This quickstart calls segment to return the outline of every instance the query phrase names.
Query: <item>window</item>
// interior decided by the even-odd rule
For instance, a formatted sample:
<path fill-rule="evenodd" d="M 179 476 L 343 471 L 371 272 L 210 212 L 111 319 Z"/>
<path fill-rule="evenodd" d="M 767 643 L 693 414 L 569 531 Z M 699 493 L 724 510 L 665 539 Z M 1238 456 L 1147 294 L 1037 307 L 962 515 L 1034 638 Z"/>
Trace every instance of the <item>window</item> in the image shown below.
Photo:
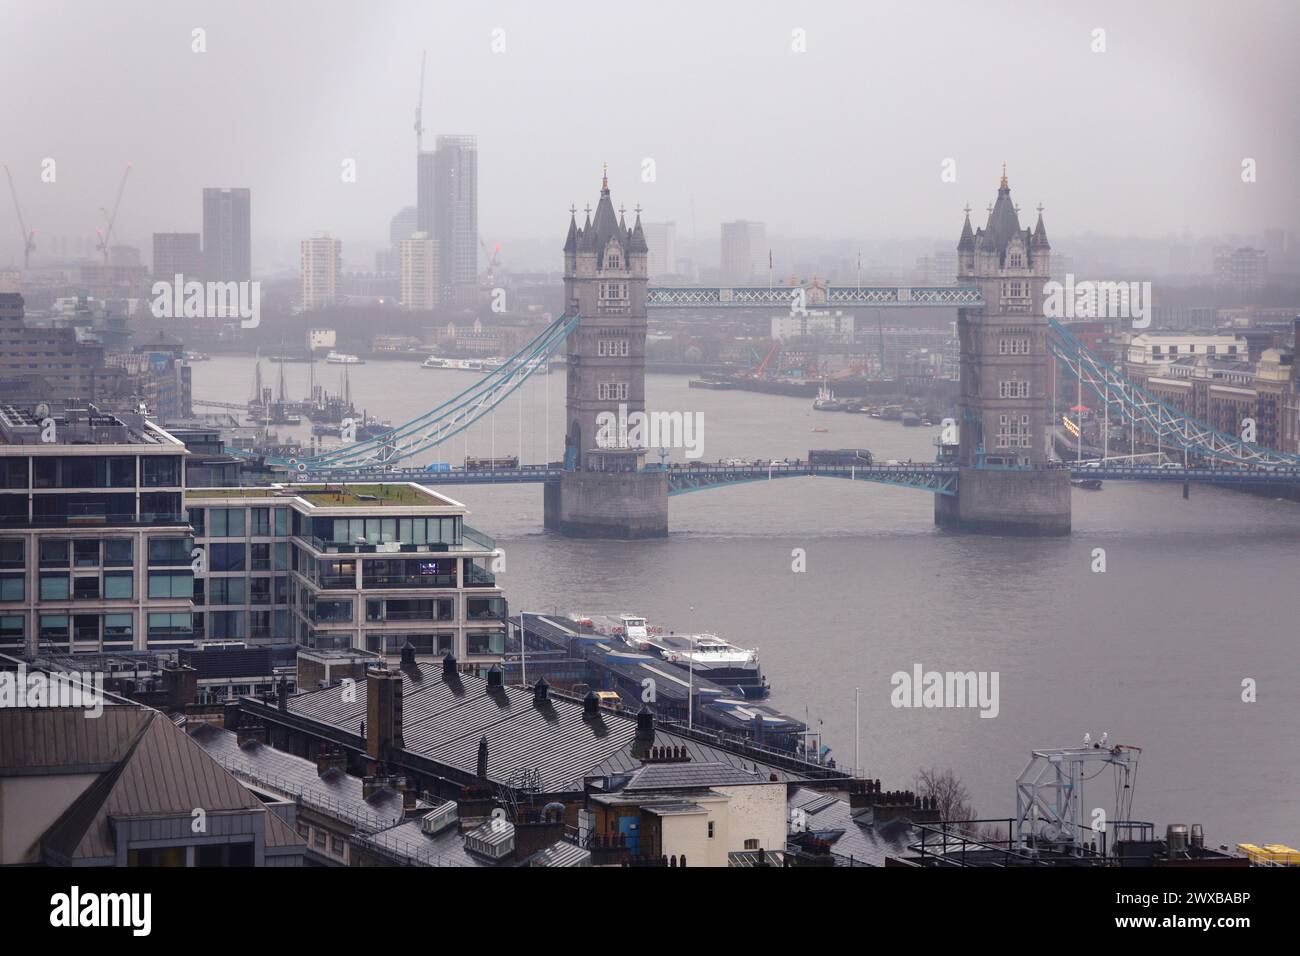
<path fill-rule="evenodd" d="M 629 387 L 627 383 L 598 383 L 598 399 L 603 400 L 627 400 L 629 393 Z"/>
<path fill-rule="evenodd" d="M 467 620 L 503 620 L 506 615 L 506 602 L 504 598 L 496 597 L 468 597 L 466 603 L 466 614 Z"/>
<path fill-rule="evenodd" d="M 269 536 L 271 532 L 270 508 L 253 508 L 250 510 L 251 522 L 250 534 L 256 536 Z"/>
<path fill-rule="evenodd" d="M 73 541 L 73 562 L 75 567 L 84 567 L 89 568 L 98 567 L 100 562 L 100 543 L 98 539 L 79 539 Z"/>
<path fill-rule="evenodd" d="M 25 569 L 25 543 L 23 539 L 0 540 L 0 568 L 18 570 Z"/>
<path fill-rule="evenodd" d="M 104 598 L 112 600 L 133 598 L 133 573 L 129 571 L 113 571 L 104 573 Z"/>
<path fill-rule="evenodd" d="M 226 639 L 235 638 L 243 638 L 247 636 L 245 628 L 246 616 L 244 611 L 213 611 L 211 615 L 211 625 L 209 637 Z"/>
<path fill-rule="evenodd" d="M 245 579 L 241 577 L 212 577 L 207 581 L 208 605 L 224 605 L 237 604 L 241 605 L 245 603 Z"/>
<path fill-rule="evenodd" d="M 141 487 L 174 487 L 180 485 L 180 464 L 181 460 L 179 456 L 146 456 L 141 458 Z"/>
<path fill-rule="evenodd" d="M 167 612 L 153 612 L 148 615 L 148 640 L 175 640 L 180 639 L 189 640 L 193 634 L 193 628 L 192 615 L 188 612 L 171 613 Z"/>
<path fill-rule="evenodd" d="M 44 601 L 49 600 L 67 600 L 69 596 L 69 579 L 67 574 L 40 574 L 40 599 Z"/>
<path fill-rule="evenodd" d="M 9 646 L 21 646 L 25 641 L 25 617 L 21 615 L 6 615 L 0 617 L 0 645 Z"/>
<path fill-rule="evenodd" d="M 92 576 L 74 576 L 73 593 L 75 599 L 98 599 L 100 592 L 100 581 L 98 575 Z"/>
<path fill-rule="evenodd" d="M 148 595 L 150 599 L 182 598 L 191 599 L 193 595 L 193 578 L 191 572 L 150 572 L 148 576 Z"/>
<path fill-rule="evenodd" d="M 504 632 L 500 630 L 468 630 L 466 636 L 467 653 L 473 655 L 499 655 L 504 653 Z"/>
<path fill-rule="evenodd" d="M 193 529 L 196 536 L 206 536 L 206 524 L 205 520 L 206 516 L 206 509 L 200 508 L 188 508 L 188 517 L 189 523 Z"/>
<path fill-rule="evenodd" d="M 254 543 L 249 545 L 250 567 L 251 571 L 266 571 L 271 570 L 271 545 L 267 543 Z"/>
<path fill-rule="evenodd" d="M 263 577 L 250 579 L 249 583 L 250 591 L 250 602 L 253 604 L 271 604 L 271 579 Z"/>
<path fill-rule="evenodd" d="M 1030 339 L 1026 337 L 1016 337 L 1014 338 L 1001 338 L 999 341 L 999 355 L 1026 355 L 1030 354 Z"/>
<path fill-rule="evenodd" d="M 28 485 L 28 459 L 21 457 L 7 457 L 0 460 L 0 487 L 4 488 L 25 489 Z"/>
<path fill-rule="evenodd" d="M 275 535 L 283 537 L 289 535 L 290 517 L 288 508 L 280 507 L 274 508 L 275 528 Z"/>
<path fill-rule="evenodd" d="M 76 615 L 73 619 L 73 639 L 78 642 L 99 644 L 99 637 L 100 619 L 98 615 Z"/>
<path fill-rule="evenodd" d="M 11 574 L 9 575 L 0 575 L 0 602 L 23 601 L 25 597 L 25 577 L 21 574 Z"/>
<path fill-rule="evenodd" d="M 1029 381 L 1011 380 L 999 382 L 999 398 L 1025 398 L 1029 396 Z"/>
<path fill-rule="evenodd" d="M 65 615 L 39 615 L 39 641 L 44 642 L 54 642 L 67 643 L 69 639 L 69 616 Z"/>
<path fill-rule="evenodd" d="M 749 850 L 755 850 L 759 849 L 759 843 L 758 839 L 751 839 L 753 838 L 744 840 L 744 849 Z"/>
<path fill-rule="evenodd" d="M 244 544 L 218 544 L 209 545 L 209 571 L 218 572 L 244 571 L 246 568 Z"/>
<path fill-rule="evenodd" d="M 313 621 L 319 623 L 351 623 L 353 615 L 353 602 L 349 599 L 339 599 L 337 600 L 320 600 L 316 601 L 314 613 L 310 616 Z"/>
<path fill-rule="evenodd" d="M 133 642 L 133 614 L 106 614 L 103 620 L 103 638 L 105 642 L 120 642 L 129 643 Z"/>
<path fill-rule="evenodd" d="M 69 567 L 69 541 L 65 539 L 48 539 L 42 538 L 40 542 L 40 567 Z"/>
<path fill-rule="evenodd" d="M 131 566 L 133 562 L 133 540 L 128 538 L 121 539 L 108 539 L 104 541 L 104 566 L 111 567 Z"/>
<path fill-rule="evenodd" d="M 707 822 L 707 835 L 709 839 L 713 839 L 715 835 L 715 822 L 711 820 Z"/>
<path fill-rule="evenodd" d="M 150 539 L 148 545 L 148 558 L 150 566 L 189 566 L 191 562 L 192 539 L 185 537 L 156 537 Z"/>
<path fill-rule="evenodd" d="M 341 856 L 344 854 L 344 841 L 338 837 L 332 837 L 332 850 L 334 854 Z"/>
<path fill-rule="evenodd" d="M 214 508 L 209 510 L 208 520 L 210 537 L 243 537 L 245 533 L 245 509 L 228 509 Z"/>

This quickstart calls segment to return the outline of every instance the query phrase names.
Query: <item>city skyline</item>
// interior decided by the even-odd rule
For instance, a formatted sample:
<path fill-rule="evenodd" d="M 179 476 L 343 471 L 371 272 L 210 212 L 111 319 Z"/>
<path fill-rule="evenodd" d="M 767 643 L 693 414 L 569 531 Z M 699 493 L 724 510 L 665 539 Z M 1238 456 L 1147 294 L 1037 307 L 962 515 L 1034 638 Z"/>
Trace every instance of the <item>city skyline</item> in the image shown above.
<path fill-rule="evenodd" d="M 140 20 L 119 39 L 110 96 L 85 97 L 63 88 L 47 103 L 21 99 L 13 109 L 10 165 L 29 226 L 41 237 L 92 235 L 124 161 L 135 164 L 114 235 L 143 248 L 152 233 L 196 231 L 200 224 L 192 193 L 212 183 L 238 183 L 259 193 L 253 245 L 292 243 L 326 229 L 348 242 L 380 241 L 394 212 L 415 202 L 415 146 L 411 130 L 421 49 L 432 50 L 423 113 L 427 138 L 463 130 L 479 139 L 481 234 L 543 239 L 552 236 L 556 210 L 589 193 L 600 162 L 609 162 L 611 182 L 652 221 L 676 221 L 680 241 L 705 240 L 725 220 L 765 221 L 770 235 L 878 238 L 947 235 L 957 209 L 986 195 L 1003 161 L 1025 204 L 1046 203 L 1062 237 L 1090 232 L 1140 236 L 1258 233 L 1297 222 L 1294 158 L 1288 148 L 1296 107 L 1267 94 L 1294 86 L 1297 70 L 1281 38 L 1295 33 L 1296 12 L 1286 5 L 1259 3 L 1225 26 L 1209 8 L 1155 5 L 1136 12 L 1117 6 L 1050 17 L 1010 3 L 976 15 L 945 4 L 927 16 L 928 62 L 871 41 L 874 10 L 829 9 L 812 16 L 769 4 L 747 9 L 743 21 L 716 10 L 693 11 L 686 31 L 671 15 L 643 25 L 592 10 L 586 42 L 591 50 L 618 50 L 613 66 L 625 106 L 561 134 L 543 105 L 581 77 L 581 61 L 557 54 L 556 25 L 519 5 L 484 14 L 385 5 L 356 30 L 346 19 L 322 18 L 310 52 L 293 48 L 294 10 L 170 8 Z M 95 23 L 111 31 L 120 10 L 90 12 L 54 44 L 53 23 L 13 7 L 4 14 L 28 38 L 0 68 L 11 84 L 38 59 L 43 71 L 66 56 L 91 73 L 100 60 Z M 186 116 L 227 116 L 221 143 L 194 142 Z M 969 79 L 967 67 L 993 52 L 1018 64 L 982 85 Z M 678 70 L 650 70 L 664 30 L 676 30 Z M 312 55 L 350 66 L 313 92 Z M 178 78 L 166 91 L 153 86 L 150 71 L 130 66 L 133 52 Z M 297 96 L 305 108 L 287 115 L 268 106 L 267 89 Z M 873 54 L 866 82 L 854 74 L 853 44 L 869 44 Z M 0 258 L 21 254 L 13 222 L 0 230 Z M 894 30 L 907 30 L 911 11 L 890 7 Z M 45 158 L 56 162 L 56 182 L 40 181 Z M 192 52 L 192 30 L 204 29 L 205 52 Z M 408 57 L 391 45 L 396 35 L 411 37 Z M 1245 159 L 1255 161 L 1255 182 L 1241 181 Z M 887 95 L 856 98 L 873 80 Z M 343 163 L 355 162 L 355 182 L 344 181 Z M 86 141 L 115 142 L 116 148 L 89 150 Z M 1105 52 L 1091 51 L 1102 29 Z M 718 65 L 699 62 L 712 49 Z"/>

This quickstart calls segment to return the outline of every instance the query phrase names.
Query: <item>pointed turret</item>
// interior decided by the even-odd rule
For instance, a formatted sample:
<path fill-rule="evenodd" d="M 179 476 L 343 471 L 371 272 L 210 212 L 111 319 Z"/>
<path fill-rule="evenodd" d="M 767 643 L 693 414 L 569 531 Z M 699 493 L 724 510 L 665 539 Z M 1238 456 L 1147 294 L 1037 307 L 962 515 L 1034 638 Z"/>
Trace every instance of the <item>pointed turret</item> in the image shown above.
<path fill-rule="evenodd" d="M 563 251 L 567 254 L 577 253 L 577 245 L 576 209 L 571 208 L 571 220 L 566 239 Z"/>
<path fill-rule="evenodd" d="M 958 247 L 959 250 L 973 250 L 975 246 L 975 238 L 970 219 L 970 206 L 965 207 L 965 217 Z"/>
<path fill-rule="evenodd" d="M 1041 249 L 1045 250 L 1051 248 L 1048 240 L 1042 215 L 1042 206 L 1038 207 L 1038 218 L 1032 237 L 1031 244 L 1034 249 Z"/>
<path fill-rule="evenodd" d="M 632 232 L 630 242 L 630 252 L 635 253 L 648 253 L 648 246 L 642 226 L 639 213 L 638 211 Z"/>

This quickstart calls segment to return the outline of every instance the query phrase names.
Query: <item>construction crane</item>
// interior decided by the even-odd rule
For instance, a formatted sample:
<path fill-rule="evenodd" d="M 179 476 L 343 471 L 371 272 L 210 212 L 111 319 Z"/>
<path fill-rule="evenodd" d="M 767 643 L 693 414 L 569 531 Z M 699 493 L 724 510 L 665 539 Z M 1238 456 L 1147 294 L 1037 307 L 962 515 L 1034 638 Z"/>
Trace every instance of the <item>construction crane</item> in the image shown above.
<path fill-rule="evenodd" d="M 414 130 L 416 135 L 417 145 L 417 158 L 422 149 L 422 136 L 424 129 L 422 122 L 422 109 L 425 72 L 426 51 L 422 51 L 419 92 L 415 114 Z"/>
<path fill-rule="evenodd" d="M 132 164 L 128 162 L 118 188 L 113 209 L 111 214 L 102 207 L 100 211 L 104 215 L 107 225 L 106 231 L 101 233 L 97 229 L 97 248 L 102 252 L 105 266 L 109 261 L 109 250 L 114 226 L 127 179 Z"/>
<path fill-rule="evenodd" d="M 493 277 L 499 265 L 499 253 L 501 248 L 500 243 L 494 243 L 492 251 L 490 252 L 485 242 L 480 238 L 480 245 L 487 260 L 487 276 Z"/>
<path fill-rule="evenodd" d="M 25 226 L 14 184 L 7 164 L 5 170 L 20 229 L 24 251 L 24 270 L 28 269 L 30 261 L 30 255 L 36 249 L 34 229 L 29 232 Z"/>

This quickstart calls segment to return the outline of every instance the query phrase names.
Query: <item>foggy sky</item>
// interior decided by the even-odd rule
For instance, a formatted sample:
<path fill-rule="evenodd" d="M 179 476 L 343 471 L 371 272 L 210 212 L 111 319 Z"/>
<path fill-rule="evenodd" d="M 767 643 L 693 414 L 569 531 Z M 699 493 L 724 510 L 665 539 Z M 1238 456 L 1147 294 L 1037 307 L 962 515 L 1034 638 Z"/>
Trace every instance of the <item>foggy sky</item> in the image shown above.
<path fill-rule="evenodd" d="M 480 232 L 486 237 L 563 237 L 570 203 L 595 203 L 602 162 L 608 162 L 615 204 L 642 205 L 648 221 L 676 220 L 679 238 L 716 238 L 719 221 L 742 218 L 766 221 L 769 235 L 881 238 L 957 235 L 967 201 L 981 223 L 1005 160 L 1023 221 L 1041 200 L 1051 236 L 1091 232 L 1149 236 L 1296 228 L 1300 215 L 1298 4 L 1294 2 L 837 2 L 435 3 L 428 0 L 97 3 L 1 0 L 0 22 L 0 160 L 13 169 L 28 225 L 44 235 L 93 235 L 128 160 L 133 164 L 115 236 L 148 252 L 153 231 L 200 231 L 202 186 L 252 188 L 255 267 L 259 242 L 293 240 L 327 230 L 347 241 L 386 239 L 390 216 L 415 200 L 414 114 L 421 49 L 430 57 L 424 104 L 426 149 L 439 133 L 475 133 L 479 143 Z M 7 185 L 0 188 L 0 263 L 19 248 Z M 1258 160 L 1258 183 L 1241 183 L 1242 157 Z M 56 184 L 38 179 L 45 156 L 58 161 Z M 192 28 L 207 30 L 207 53 L 191 52 Z M 807 31 L 807 53 L 790 51 L 794 28 Z M 940 182 L 941 162 L 957 162 L 957 183 Z M 640 181 L 644 157 L 656 160 L 657 182 Z M 339 179 L 345 157 L 357 162 L 356 184 Z M 1093 28 L 1106 30 L 1106 53 L 1091 52 Z M 493 28 L 505 30 L 506 52 L 490 52 Z"/>

